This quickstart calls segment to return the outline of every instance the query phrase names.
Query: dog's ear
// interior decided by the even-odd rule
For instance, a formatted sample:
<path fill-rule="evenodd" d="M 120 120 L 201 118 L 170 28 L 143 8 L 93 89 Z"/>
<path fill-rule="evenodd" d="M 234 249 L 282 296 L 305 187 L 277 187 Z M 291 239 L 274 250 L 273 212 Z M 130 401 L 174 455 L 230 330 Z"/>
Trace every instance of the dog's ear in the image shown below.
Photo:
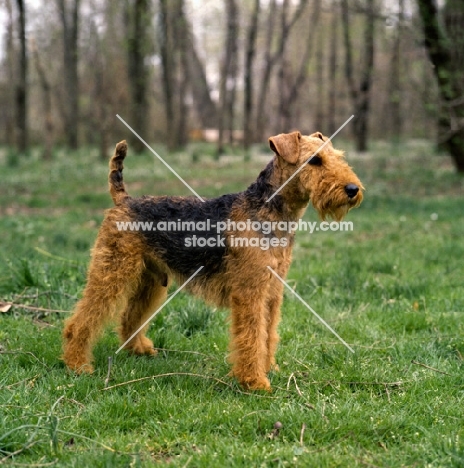
<path fill-rule="evenodd" d="M 281 134 L 269 138 L 269 145 L 272 151 L 273 151 L 280 157 L 286 161 L 291 164 L 296 164 L 298 160 L 299 154 L 299 148 L 301 136 L 301 133 L 298 131 L 287 134 Z"/>
<path fill-rule="evenodd" d="M 316 132 L 312 134 L 311 133 L 310 137 L 315 138 L 317 138 L 325 142 L 328 138 L 324 136 L 321 132 Z"/>

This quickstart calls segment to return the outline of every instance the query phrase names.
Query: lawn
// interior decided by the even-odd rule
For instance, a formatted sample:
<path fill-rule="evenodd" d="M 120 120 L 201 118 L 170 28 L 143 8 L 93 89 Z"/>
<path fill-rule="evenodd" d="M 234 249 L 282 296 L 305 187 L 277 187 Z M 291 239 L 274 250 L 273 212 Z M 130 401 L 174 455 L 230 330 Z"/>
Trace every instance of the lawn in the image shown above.
<path fill-rule="evenodd" d="M 394 150 L 386 143 L 374 143 L 371 152 L 362 156 L 348 150 L 348 159 L 366 187 L 365 202 L 347 216 L 354 226 L 353 232 L 298 232 L 288 283 L 356 350 L 352 355 L 290 292 L 285 293 L 280 329 L 281 341 L 277 356 L 281 372 L 271 374 L 272 394 L 244 392 L 228 374 L 228 314 L 181 293 L 153 321 L 148 334 L 161 350 L 156 358 L 137 358 L 122 352 L 115 357 L 119 344 L 115 332 L 110 327 L 95 348 L 95 374 L 78 377 L 67 371 L 60 358 L 62 325 L 82 291 L 91 248 L 105 209 L 112 206 L 106 183 L 107 164 L 98 160 L 96 151 L 82 149 L 74 153 L 57 152 L 52 162 L 39 161 L 39 150 L 19 160 L 4 148 L 0 153 L 1 184 L 0 199 L 0 301 L 17 305 L 0 307 L 0 463 L 22 466 L 110 467 L 115 466 L 230 467 L 376 467 L 464 467 L 464 202 L 464 179 L 456 175 L 447 157 L 435 154 L 430 144 L 413 140 Z M 267 162 L 259 150 L 246 162 L 239 153 L 214 161 L 211 148 L 201 145 L 187 152 L 169 155 L 157 148 L 167 161 L 204 197 L 245 189 Z M 131 194 L 189 194 L 188 190 L 149 152 L 139 155 L 128 154 L 124 179 Z M 304 220 L 317 221 L 316 212 L 310 207 Z M 114 358 L 109 381 L 106 385 L 109 356 Z"/>

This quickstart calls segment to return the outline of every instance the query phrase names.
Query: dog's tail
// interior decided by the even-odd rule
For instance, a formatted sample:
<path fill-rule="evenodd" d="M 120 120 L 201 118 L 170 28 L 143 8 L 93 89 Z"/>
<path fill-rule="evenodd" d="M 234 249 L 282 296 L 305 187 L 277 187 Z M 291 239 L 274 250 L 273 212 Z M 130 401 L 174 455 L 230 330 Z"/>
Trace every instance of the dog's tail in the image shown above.
<path fill-rule="evenodd" d="M 129 198 L 128 192 L 126 192 L 122 174 L 123 168 L 123 162 L 126 156 L 127 150 L 127 144 L 125 140 L 123 140 L 116 145 L 114 154 L 111 159 L 109 165 L 110 170 L 108 178 L 110 193 L 114 203 L 117 205 L 121 204 L 125 199 Z"/>

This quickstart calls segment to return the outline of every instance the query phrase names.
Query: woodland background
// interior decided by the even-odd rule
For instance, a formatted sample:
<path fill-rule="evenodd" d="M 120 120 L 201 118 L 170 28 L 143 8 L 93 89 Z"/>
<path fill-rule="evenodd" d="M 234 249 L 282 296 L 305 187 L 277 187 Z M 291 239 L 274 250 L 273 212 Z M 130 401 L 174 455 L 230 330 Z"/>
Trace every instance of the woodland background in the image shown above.
<path fill-rule="evenodd" d="M 182 148 L 191 140 L 209 139 L 217 144 L 217 155 L 224 153 L 224 145 L 233 144 L 247 148 L 254 142 L 265 142 L 269 135 L 299 129 L 307 134 L 317 130 L 330 135 L 352 114 L 356 115 L 350 130 L 357 149 L 365 152 L 371 139 L 388 139 L 394 143 L 404 139 L 427 138 L 451 155 L 456 169 L 464 172 L 464 1 L 448 0 L 436 3 L 432 0 L 204 0 L 65 0 L 45 1 L 4 0 L 0 3 L 1 39 L 0 64 L 0 142 L 16 149 L 19 155 L 27 152 L 31 145 L 42 145 L 44 159 L 52 158 L 53 148 L 65 145 L 72 149 L 85 145 L 99 145 L 101 156 L 106 158 L 115 141 L 121 140 L 121 124 L 114 115 L 119 114 L 146 140 L 166 143 L 170 150 Z M 134 136 L 133 149 L 142 151 L 142 144 Z"/>

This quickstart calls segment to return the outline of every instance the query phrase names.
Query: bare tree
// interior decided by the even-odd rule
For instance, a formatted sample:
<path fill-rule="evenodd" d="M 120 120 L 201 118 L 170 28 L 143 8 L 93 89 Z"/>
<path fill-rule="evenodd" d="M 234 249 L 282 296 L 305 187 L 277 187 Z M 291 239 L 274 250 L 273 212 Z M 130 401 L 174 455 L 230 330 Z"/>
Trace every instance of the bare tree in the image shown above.
<path fill-rule="evenodd" d="M 167 130 L 167 145 L 169 149 L 173 149 L 176 145 L 175 140 L 175 134 L 171 131 L 170 126 L 173 125 L 174 117 L 174 86 L 175 66 L 173 50 L 174 50 L 173 42 L 174 38 L 171 29 L 171 18 L 172 14 L 169 9 L 168 0 L 160 0 L 159 23 L 159 44 L 162 66 L 162 79 Z"/>
<path fill-rule="evenodd" d="M 341 4 L 344 40 L 345 46 L 345 75 L 349 89 L 355 116 L 353 127 L 357 150 L 362 152 L 367 150 L 368 134 L 368 123 L 370 107 L 370 94 L 374 64 L 374 41 L 376 2 L 375 0 L 367 0 L 364 9 L 365 24 L 363 44 L 363 54 L 364 60 L 361 68 L 359 81 L 357 84 L 354 75 L 352 53 L 352 46 L 350 34 L 350 25 L 348 0 L 342 0 Z"/>
<path fill-rule="evenodd" d="M 305 41 L 305 47 L 304 51 L 301 55 L 301 59 L 299 67 L 293 82 L 288 75 L 286 80 L 283 80 L 287 67 L 285 51 L 281 58 L 281 80 L 279 92 L 279 109 L 275 132 L 278 133 L 286 130 L 290 130 L 294 124 L 292 120 L 294 117 L 294 108 L 300 94 L 301 90 L 307 79 L 308 75 L 309 65 L 312 55 L 315 35 L 317 31 L 319 21 L 321 6 L 321 0 L 314 0 L 313 7 L 310 17 L 311 23 L 311 27 L 307 29 L 307 35 Z M 288 82 L 284 87 L 284 81 Z"/>
<path fill-rule="evenodd" d="M 325 46 L 323 34 L 320 31 L 317 43 L 316 60 L 316 70 L 315 74 L 316 80 L 316 92 L 315 109 L 316 109 L 315 116 L 315 129 L 320 130 L 324 128 L 325 109 L 324 82 L 324 69 L 325 59 L 324 54 Z M 331 112 L 329 109 L 329 113 Z"/>
<path fill-rule="evenodd" d="M 245 149 L 248 149 L 253 139 L 253 131 L 251 126 L 253 105 L 253 96 L 254 92 L 253 87 L 253 66 L 256 53 L 256 41 L 258 29 L 258 21 L 260 10 L 260 0 L 255 0 L 250 23 L 247 29 L 244 75 L 244 115 L 243 119 L 244 141 L 244 145 Z"/>
<path fill-rule="evenodd" d="M 150 12 L 150 0 L 127 0 L 126 5 L 127 45 L 128 75 L 131 94 L 131 123 L 138 133 L 144 137 L 148 136 L 147 132 L 149 116 L 149 109 L 147 96 L 147 92 L 149 81 L 149 71 L 146 64 L 146 60 L 151 44 L 151 40 L 148 33 L 151 27 Z M 144 145 L 136 136 L 131 133 L 131 143 L 135 151 L 139 152 L 144 149 Z"/>
<path fill-rule="evenodd" d="M 273 53 L 271 49 L 275 32 L 276 5 L 276 0 L 271 0 L 267 25 L 268 25 L 266 41 L 265 61 L 262 75 L 260 81 L 259 94 L 257 103 L 255 116 L 256 120 L 255 128 L 256 128 L 254 137 L 261 141 L 267 122 L 265 108 L 270 83 L 273 70 L 276 64 L 281 60 L 285 53 L 285 47 L 289 38 L 292 29 L 295 24 L 302 15 L 307 4 L 307 0 L 301 0 L 290 19 L 288 17 L 288 12 L 290 5 L 290 0 L 284 0 L 280 12 L 280 30 L 277 48 Z"/>
<path fill-rule="evenodd" d="M 337 127 L 336 117 L 337 113 L 337 79 L 338 51 L 338 24 L 339 26 L 338 11 L 339 8 L 337 0 L 332 0 L 332 17 L 330 31 L 330 43 L 329 47 L 330 51 L 329 62 L 328 87 L 328 108 L 329 110 L 327 118 L 327 125 L 328 131 L 331 135 L 336 131 Z"/>
<path fill-rule="evenodd" d="M 19 73 L 16 88 L 16 104 L 17 146 L 19 152 L 26 152 L 28 145 L 27 109 L 27 80 L 28 64 L 27 55 L 26 32 L 26 13 L 24 0 L 17 0 L 16 2 L 18 10 L 18 26 L 20 43 L 19 64 Z"/>
<path fill-rule="evenodd" d="M 187 20 L 184 9 L 184 0 L 170 0 L 174 4 L 175 14 L 173 18 L 173 30 L 176 41 L 176 47 L 179 59 L 177 97 L 177 125 L 175 129 L 176 133 L 176 147 L 181 148 L 187 144 L 188 140 L 188 108 L 186 100 L 190 78 L 189 73 L 188 49 L 189 31 Z"/>
<path fill-rule="evenodd" d="M 438 8 L 433 0 L 418 0 L 419 10 L 422 21 L 426 48 L 430 59 L 434 66 L 433 69 L 438 85 L 442 106 L 438 116 L 440 135 L 440 141 L 452 157 L 457 170 L 462 173 L 464 169 L 464 84 L 462 73 L 464 66 L 464 55 L 463 51 L 464 45 L 464 2 L 460 0 L 447 0 L 444 9 L 444 31 L 440 25 Z"/>
<path fill-rule="evenodd" d="M 206 75 L 205 66 L 202 62 L 195 46 L 195 42 L 187 16 L 183 12 L 183 26 L 185 30 L 183 33 L 185 38 L 186 58 L 186 69 L 188 70 L 189 86 L 191 90 L 196 111 L 204 128 L 211 128 L 217 126 L 217 111 L 216 106 L 212 98 Z"/>
<path fill-rule="evenodd" d="M 186 27 L 183 9 L 183 0 L 160 0 L 159 27 L 159 40 L 162 68 L 162 77 L 165 105 L 167 145 L 171 151 L 182 146 L 187 142 L 187 129 L 186 125 L 187 113 L 185 97 L 187 91 L 188 77 L 187 38 L 185 37 Z"/>
<path fill-rule="evenodd" d="M 403 125 L 403 121 L 401 105 L 402 84 L 401 79 L 403 70 L 402 67 L 402 54 L 401 49 L 404 18 L 404 0 L 398 0 L 398 14 L 395 35 L 393 41 L 391 64 L 391 70 L 389 90 L 389 101 L 390 111 L 389 113 L 391 122 L 390 126 L 393 137 L 395 141 L 399 140 L 401 136 Z"/>
<path fill-rule="evenodd" d="M 32 50 L 34 61 L 38 76 L 42 94 L 44 122 L 44 147 L 42 157 L 45 160 L 52 160 L 53 138 L 53 128 L 52 105 L 51 86 L 44 67 L 35 41 L 32 41 Z"/>
<path fill-rule="evenodd" d="M 65 92 L 63 104 L 65 108 L 64 119 L 65 130 L 68 146 L 75 150 L 78 146 L 79 106 L 78 58 L 79 14 L 80 0 L 57 0 L 62 26 L 63 37 L 64 79 L 64 86 Z"/>
<path fill-rule="evenodd" d="M 10 89 L 14 88 L 14 84 L 16 80 L 15 65 L 17 61 L 15 54 L 14 39 L 14 21 L 13 6 L 11 0 L 5 0 L 8 20 L 6 26 L 6 53 L 5 62 L 7 78 L 7 85 Z M 4 105 L 0 106 L 0 110 L 4 124 L 4 137 L 8 146 L 16 146 L 16 97 L 15 93 L 7 92 L 2 95 Z"/>
<path fill-rule="evenodd" d="M 229 143 L 232 143 L 233 137 L 234 102 L 235 102 L 236 82 L 238 67 L 238 8 L 236 0 L 226 0 L 226 7 L 227 29 L 223 62 L 221 68 L 220 97 L 220 107 L 218 115 L 218 120 L 219 134 L 217 152 L 218 157 L 223 152 L 224 134 L 224 129 L 227 128 L 229 132 Z"/>

